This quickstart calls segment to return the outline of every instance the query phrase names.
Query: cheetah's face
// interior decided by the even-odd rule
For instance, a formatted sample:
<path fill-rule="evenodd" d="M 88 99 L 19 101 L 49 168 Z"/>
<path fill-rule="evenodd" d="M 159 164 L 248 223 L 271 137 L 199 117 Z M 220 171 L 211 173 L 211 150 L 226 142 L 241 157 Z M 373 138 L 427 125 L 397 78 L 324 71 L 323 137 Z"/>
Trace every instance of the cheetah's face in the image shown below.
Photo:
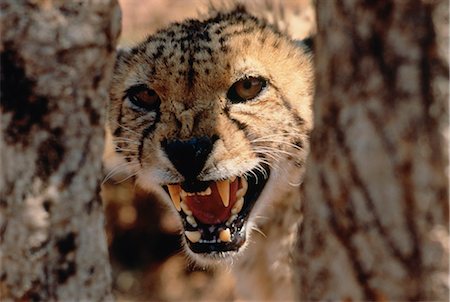
<path fill-rule="evenodd" d="M 242 248 L 259 215 L 263 215 L 270 201 L 279 197 L 285 188 L 299 181 L 298 167 L 304 164 L 307 146 L 307 133 L 311 126 L 310 104 L 312 75 L 309 55 L 287 38 L 262 22 L 242 12 L 237 11 L 204 21 L 191 20 L 170 26 L 119 57 L 112 85 L 109 124 L 113 134 L 117 152 L 127 161 L 126 165 L 136 176 L 138 185 L 151 189 L 160 185 L 166 189 L 168 201 L 181 218 L 186 249 L 197 261 L 222 258 L 238 253 Z"/>

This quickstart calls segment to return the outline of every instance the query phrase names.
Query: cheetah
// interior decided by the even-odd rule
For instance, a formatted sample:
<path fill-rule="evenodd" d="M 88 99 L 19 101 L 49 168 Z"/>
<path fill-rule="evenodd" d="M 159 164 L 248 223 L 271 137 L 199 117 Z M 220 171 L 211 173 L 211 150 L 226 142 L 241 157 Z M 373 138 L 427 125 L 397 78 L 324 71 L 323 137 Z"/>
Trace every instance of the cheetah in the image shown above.
<path fill-rule="evenodd" d="M 300 218 L 300 190 L 306 157 L 309 149 L 308 136 L 312 126 L 313 69 L 311 48 L 308 41 L 295 41 L 274 25 L 249 13 L 243 6 L 238 5 L 231 10 L 214 12 L 207 18 L 186 20 L 180 23 L 174 23 L 150 36 L 136 46 L 118 53 L 111 86 L 108 114 L 108 127 L 115 150 L 115 163 L 120 162 L 135 179 L 137 185 L 160 196 L 182 222 L 181 236 L 186 254 L 195 262 L 202 266 L 230 264 L 236 280 L 238 298 L 258 300 L 294 300 L 290 262 L 290 255 Z"/>

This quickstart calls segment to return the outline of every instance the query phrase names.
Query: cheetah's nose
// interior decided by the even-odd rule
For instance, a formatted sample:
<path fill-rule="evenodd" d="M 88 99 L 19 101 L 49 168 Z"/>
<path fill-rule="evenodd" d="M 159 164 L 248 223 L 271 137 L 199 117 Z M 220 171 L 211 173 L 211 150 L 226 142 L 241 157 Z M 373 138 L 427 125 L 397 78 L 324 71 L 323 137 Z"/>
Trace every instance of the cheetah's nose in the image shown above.
<path fill-rule="evenodd" d="M 195 137 L 185 141 L 177 140 L 179 139 L 171 140 L 163 140 L 162 145 L 169 159 L 178 171 L 184 176 L 186 180 L 195 180 L 198 175 L 202 170 L 212 150 L 214 142 L 219 138 L 216 136 L 211 137 L 204 136 L 200 137 Z"/>

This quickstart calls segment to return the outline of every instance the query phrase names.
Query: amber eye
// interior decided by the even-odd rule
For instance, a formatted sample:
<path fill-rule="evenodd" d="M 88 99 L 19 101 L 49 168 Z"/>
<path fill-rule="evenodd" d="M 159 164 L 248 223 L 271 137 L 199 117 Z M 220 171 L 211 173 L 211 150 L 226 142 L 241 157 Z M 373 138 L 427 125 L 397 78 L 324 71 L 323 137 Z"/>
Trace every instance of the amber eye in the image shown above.
<path fill-rule="evenodd" d="M 149 89 L 146 85 L 138 85 L 130 87 L 126 92 L 126 95 L 132 104 L 142 109 L 150 111 L 155 110 L 159 107 L 160 103 L 160 99 L 157 93 L 153 89 Z"/>
<path fill-rule="evenodd" d="M 263 78 L 249 77 L 240 80 L 234 83 L 228 91 L 227 96 L 229 100 L 233 103 L 238 103 L 253 99 L 259 94 L 266 85 L 266 81 Z"/>

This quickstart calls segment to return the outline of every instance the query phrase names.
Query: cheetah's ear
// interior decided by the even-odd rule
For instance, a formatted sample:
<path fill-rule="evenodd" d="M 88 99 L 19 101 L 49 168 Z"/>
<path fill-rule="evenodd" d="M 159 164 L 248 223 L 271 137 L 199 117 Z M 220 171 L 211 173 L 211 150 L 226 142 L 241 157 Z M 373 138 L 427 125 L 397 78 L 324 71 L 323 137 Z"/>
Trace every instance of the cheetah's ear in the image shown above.
<path fill-rule="evenodd" d="M 302 40 L 297 40 L 295 41 L 297 45 L 301 47 L 306 53 L 310 53 L 313 54 L 314 52 L 314 37 L 308 37 Z"/>

